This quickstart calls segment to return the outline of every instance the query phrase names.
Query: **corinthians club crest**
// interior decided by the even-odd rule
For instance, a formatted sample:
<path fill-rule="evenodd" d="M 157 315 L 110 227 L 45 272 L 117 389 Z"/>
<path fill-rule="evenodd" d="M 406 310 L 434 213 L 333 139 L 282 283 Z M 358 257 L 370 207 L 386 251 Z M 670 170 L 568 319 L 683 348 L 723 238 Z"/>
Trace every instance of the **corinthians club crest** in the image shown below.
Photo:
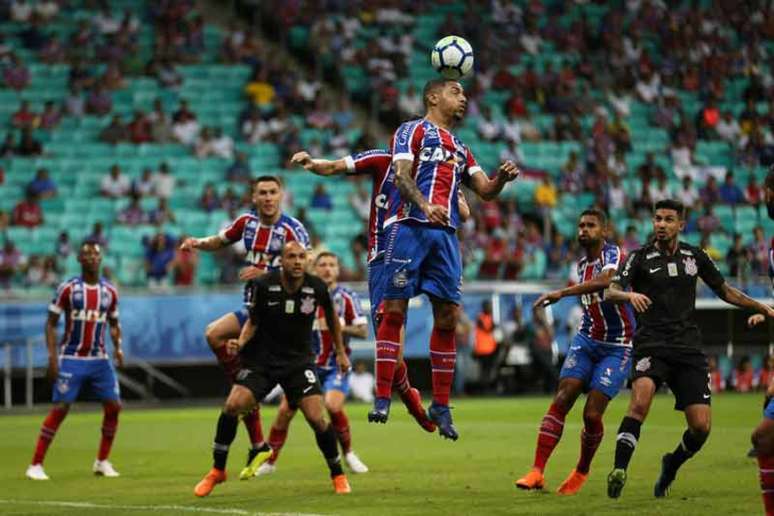
<path fill-rule="evenodd" d="M 315 302 L 315 297 L 307 297 L 301 298 L 301 303 L 300 310 L 303 314 L 308 315 L 312 313 L 316 309 Z"/>
<path fill-rule="evenodd" d="M 685 273 L 691 276 L 695 276 L 698 272 L 698 268 L 695 259 L 691 257 L 686 257 L 683 261 L 684 265 Z"/>

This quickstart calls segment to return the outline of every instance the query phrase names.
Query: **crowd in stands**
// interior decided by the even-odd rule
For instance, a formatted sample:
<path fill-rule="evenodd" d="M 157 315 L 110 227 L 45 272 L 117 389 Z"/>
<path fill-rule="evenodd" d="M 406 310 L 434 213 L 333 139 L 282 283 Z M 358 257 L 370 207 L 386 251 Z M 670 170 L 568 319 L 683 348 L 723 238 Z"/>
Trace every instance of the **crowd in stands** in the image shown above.
<path fill-rule="evenodd" d="M 733 391 L 742 393 L 753 392 L 765 392 L 774 372 L 774 356 L 766 356 L 761 362 L 760 357 L 756 357 L 760 363 L 756 366 L 750 356 L 742 356 L 734 367 L 719 367 L 718 359 L 713 356 L 709 358 L 710 374 L 710 386 L 713 392 Z"/>

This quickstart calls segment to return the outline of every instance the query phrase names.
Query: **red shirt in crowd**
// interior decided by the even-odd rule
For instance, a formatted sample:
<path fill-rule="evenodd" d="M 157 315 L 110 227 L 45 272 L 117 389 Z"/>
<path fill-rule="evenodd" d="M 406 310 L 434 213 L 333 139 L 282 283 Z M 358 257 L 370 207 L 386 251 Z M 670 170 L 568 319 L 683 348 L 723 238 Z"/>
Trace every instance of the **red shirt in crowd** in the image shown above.
<path fill-rule="evenodd" d="M 13 225 L 29 227 L 30 228 L 43 224 L 43 214 L 39 205 L 35 202 L 27 200 L 21 202 L 14 208 L 12 217 Z"/>

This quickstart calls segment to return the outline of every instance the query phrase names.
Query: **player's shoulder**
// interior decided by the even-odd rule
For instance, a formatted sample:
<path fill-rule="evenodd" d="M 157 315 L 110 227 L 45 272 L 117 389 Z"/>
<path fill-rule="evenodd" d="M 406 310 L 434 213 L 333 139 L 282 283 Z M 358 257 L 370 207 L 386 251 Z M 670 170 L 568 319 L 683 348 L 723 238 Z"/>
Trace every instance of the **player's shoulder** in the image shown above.
<path fill-rule="evenodd" d="M 73 276 L 61 282 L 57 287 L 57 292 L 61 292 L 67 288 L 71 288 L 75 285 L 82 281 L 81 276 Z"/>
<path fill-rule="evenodd" d="M 109 280 L 103 276 L 104 277 L 100 277 L 100 284 L 115 293 L 119 292 L 116 286 L 116 285 Z"/>
<path fill-rule="evenodd" d="M 349 287 L 342 285 L 338 285 L 334 293 L 351 299 L 357 299 L 357 293 Z"/>
<path fill-rule="evenodd" d="M 319 277 L 313 274 L 309 273 L 305 273 L 305 278 L 304 283 L 305 285 L 314 289 L 318 291 L 321 290 L 327 292 L 328 289 L 326 283 Z"/>
<path fill-rule="evenodd" d="M 281 285 L 281 270 L 271 270 L 257 278 L 251 280 L 251 284 L 252 288 L 267 288 L 276 285 Z"/>
<path fill-rule="evenodd" d="M 254 210 L 248 210 L 238 214 L 234 220 L 235 223 L 243 222 L 247 222 L 253 220 L 257 220 L 258 216 Z"/>
<path fill-rule="evenodd" d="M 678 253 L 684 256 L 698 256 L 707 254 L 702 248 L 683 241 L 678 241 Z"/>
<path fill-rule="evenodd" d="M 423 130 L 427 128 L 427 124 L 430 124 L 423 118 L 419 118 L 415 119 L 409 120 L 400 124 L 398 128 L 395 132 L 395 141 L 396 143 L 405 145 L 418 128 L 419 129 Z"/>
<path fill-rule="evenodd" d="M 292 229 L 305 229 L 303 223 L 298 219 L 294 217 L 283 212 L 278 220 L 277 225 L 282 226 L 288 227 Z"/>

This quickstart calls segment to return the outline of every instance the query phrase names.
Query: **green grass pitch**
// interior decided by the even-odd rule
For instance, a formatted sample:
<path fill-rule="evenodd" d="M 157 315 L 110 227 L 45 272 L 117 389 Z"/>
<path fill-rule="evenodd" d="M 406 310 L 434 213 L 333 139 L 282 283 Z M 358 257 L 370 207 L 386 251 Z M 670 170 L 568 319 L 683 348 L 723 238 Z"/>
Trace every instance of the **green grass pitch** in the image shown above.
<path fill-rule="evenodd" d="M 74 409 L 61 426 L 44 465 L 52 481 L 35 482 L 24 479 L 24 471 L 30 459 L 43 414 L 0 416 L 0 514 L 263 514 L 268 513 L 377 514 L 560 514 L 587 515 L 626 514 L 725 515 L 762 513 L 755 460 L 746 458 L 751 431 L 761 418 L 761 395 L 722 395 L 714 398 L 714 430 L 703 451 L 683 467 L 668 499 L 654 500 L 652 490 L 662 454 L 675 446 L 684 428 L 682 413 L 672 411 L 673 397 L 659 393 L 629 471 L 629 480 L 620 500 L 608 500 L 604 482 L 612 463 L 615 434 L 627 402 L 626 393 L 613 402 L 606 416 L 606 435 L 593 464 L 589 481 L 577 497 L 559 497 L 553 492 L 578 460 L 582 399 L 568 417 L 563 439 L 548 464 L 546 492 L 520 492 L 512 483 L 531 466 L 537 428 L 550 399 L 541 398 L 459 399 L 453 413 L 462 438 L 453 443 L 421 431 L 404 411 L 399 400 L 393 401 L 393 412 L 388 425 L 369 425 L 366 420 L 367 405 L 349 405 L 354 448 L 372 472 L 349 476 L 354 492 L 348 496 L 335 496 L 311 432 L 299 415 L 294 422 L 275 475 L 240 482 L 237 477 L 246 455 L 245 431 L 241 426 L 230 457 L 229 479 L 205 499 L 195 499 L 191 489 L 210 466 L 210 449 L 219 408 L 124 410 L 111 459 L 122 475 L 119 479 L 94 478 L 90 470 L 98 444 L 101 413 Z M 266 435 L 276 409 L 271 407 L 262 411 Z"/>

